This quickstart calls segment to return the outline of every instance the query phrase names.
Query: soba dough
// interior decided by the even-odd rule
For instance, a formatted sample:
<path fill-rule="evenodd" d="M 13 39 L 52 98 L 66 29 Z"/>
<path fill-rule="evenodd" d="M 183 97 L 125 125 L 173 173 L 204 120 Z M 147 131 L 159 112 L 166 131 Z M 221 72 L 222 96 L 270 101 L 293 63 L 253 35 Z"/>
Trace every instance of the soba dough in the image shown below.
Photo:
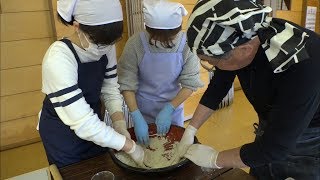
<path fill-rule="evenodd" d="M 170 166 L 174 157 L 176 147 L 178 143 L 179 142 L 174 142 L 172 145 L 172 149 L 170 146 L 170 149 L 166 150 L 165 146 L 168 142 L 166 138 L 164 137 L 156 137 L 154 138 L 150 138 L 150 148 L 146 148 L 145 150 L 145 154 L 144 163 L 145 165 L 151 168 L 160 168 Z"/>
<path fill-rule="evenodd" d="M 147 147 L 143 147 L 145 152 L 144 163 L 148 168 L 152 168 L 153 169 L 167 167 L 173 165 L 172 162 L 175 158 L 175 153 L 178 142 L 174 142 L 168 146 L 168 140 L 164 137 L 150 137 L 150 144 L 148 148 Z M 138 167 L 135 163 L 131 158 L 130 156 L 123 152 L 116 153 L 116 157 L 122 162 L 130 166 L 137 167 Z"/>

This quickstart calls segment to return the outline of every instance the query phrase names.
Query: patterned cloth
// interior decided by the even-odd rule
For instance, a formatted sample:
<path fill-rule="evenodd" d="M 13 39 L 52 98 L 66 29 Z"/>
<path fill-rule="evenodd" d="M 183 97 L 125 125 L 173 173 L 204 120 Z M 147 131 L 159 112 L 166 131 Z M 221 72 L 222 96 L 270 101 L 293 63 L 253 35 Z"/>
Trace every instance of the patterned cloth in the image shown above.
<path fill-rule="evenodd" d="M 267 17 L 272 10 L 270 7 L 263 5 L 260 1 L 250 0 L 199 0 L 193 10 L 188 22 L 188 28 L 187 32 L 188 40 L 188 44 L 194 53 L 215 57 L 219 57 L 240 45 L 258 36 L 261 42 L 261 45 L 264 50 L 269 61 L 275 73 L 279 73 L 284 71 L 294 64 L 309 58 L 309 56 L 305 48 L 305 44 L 309 36 L 306 32 L 302 31 L 300 27 L 294 24 L 281 19 Z"/>

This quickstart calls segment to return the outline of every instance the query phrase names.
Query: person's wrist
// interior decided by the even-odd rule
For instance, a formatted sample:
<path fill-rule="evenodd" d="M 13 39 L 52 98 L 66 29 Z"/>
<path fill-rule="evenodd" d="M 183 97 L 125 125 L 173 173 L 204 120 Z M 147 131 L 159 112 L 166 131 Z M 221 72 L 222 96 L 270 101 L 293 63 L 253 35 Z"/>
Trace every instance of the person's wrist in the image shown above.
<path fill-rule="evenodd" d="M 211 163 L 212 168 L 219 169 L 224 168 L 217 162 L 221 162 L 218 160 L 219 154 L 219 152 L 214 152 L 211 157 L 211 161 L 212 165 Z"/>
<path fill-rule="evenodd" d="M 127 138 L 126 141 L 126 142 L 125 146 L 123 150 L 124 151 L 129 154 L 133 153 L 135 151 L 136 145 L 134 141 Z"/>
<path fill-rule="evenodd" d="M 170 102 L 165 105 L 168 106 L 170 110 L 174 111 L 176 109 Z"/>
<path fill-rule="evenodd" d="M 141 114 L 140 110 L 138 109 L 136 109 L 136 110 L 130 113 L 134 121 L 137 119 L 138 119 L 139 115 L 140 114 Z"/>
<path fill-rule="evenodd" d="M 136 114 L 140 112 L 140 111 L 141 110 L 137 109 L 135 110 L 129 113 L 133 114 Z"/>
<path fill-rule="evenodd" d="M 195 136 L 196 133 L 198 129 L 197 129 L 191 125 L 189 124 L 186 129 L 187 130 L 185 130 L 187 134 L 194 136 Z"/>

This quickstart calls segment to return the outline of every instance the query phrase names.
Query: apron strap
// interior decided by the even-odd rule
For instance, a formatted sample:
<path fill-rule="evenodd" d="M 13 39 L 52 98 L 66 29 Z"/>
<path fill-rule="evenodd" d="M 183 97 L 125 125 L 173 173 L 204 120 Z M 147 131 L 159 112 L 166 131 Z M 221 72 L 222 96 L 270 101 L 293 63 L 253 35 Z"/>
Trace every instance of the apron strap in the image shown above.
<path fill-rule="evenodd" d="M 140 32 L 140 36 L 144 49 L 146 53 L 150 53 L 150 52 L 147 41 L 146 37 L 144 32 Z"/>
<path fill-rule="evenodd" d="M 181 53 L 182 53 L 185 46 L 186 40 L 186 33 L 183 32 L 182 35 L 181 41 L 179 47 L 178 51 L 176 52 Z"/>
<path fill-rule="evenodd" d="M 64 42 L 69 48 L 72 52 L 74 55 L 74 56 L 79 64 L 80 63 L 81 63 L 80 59 L 77 53 L 76 52 L 76 51 L 73 46 L 73 45 L 69 39 L 64 38 L 63 37 L 60 41 Z"/>

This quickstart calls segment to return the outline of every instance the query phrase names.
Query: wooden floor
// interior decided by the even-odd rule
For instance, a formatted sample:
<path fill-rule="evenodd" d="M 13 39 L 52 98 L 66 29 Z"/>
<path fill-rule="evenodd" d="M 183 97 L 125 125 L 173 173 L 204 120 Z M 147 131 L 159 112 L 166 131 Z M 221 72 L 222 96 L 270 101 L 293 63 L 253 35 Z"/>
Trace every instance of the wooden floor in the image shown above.
<path fill-rule="evenodd" d="M 207 144 L 220 151 L 223 150 L 240 146 L 245 143 L 251 142 L 254 137 L 252 124 L 257 121 L 257 116 L 252 107 L 245 97 L 242 91 L 236 91 L 233 104 L 229 107 L 216 111 L 200 129 L 197 134 L 199 141 L 203 144 Z M 0 152 L 1 166 L 0 179 L 3 179 L 29 172 L 48 166 L 44 149 L 41 142 L 29 145 Z M 195 96 L 193 102 L 198 103 L 200 96 Z"/>

